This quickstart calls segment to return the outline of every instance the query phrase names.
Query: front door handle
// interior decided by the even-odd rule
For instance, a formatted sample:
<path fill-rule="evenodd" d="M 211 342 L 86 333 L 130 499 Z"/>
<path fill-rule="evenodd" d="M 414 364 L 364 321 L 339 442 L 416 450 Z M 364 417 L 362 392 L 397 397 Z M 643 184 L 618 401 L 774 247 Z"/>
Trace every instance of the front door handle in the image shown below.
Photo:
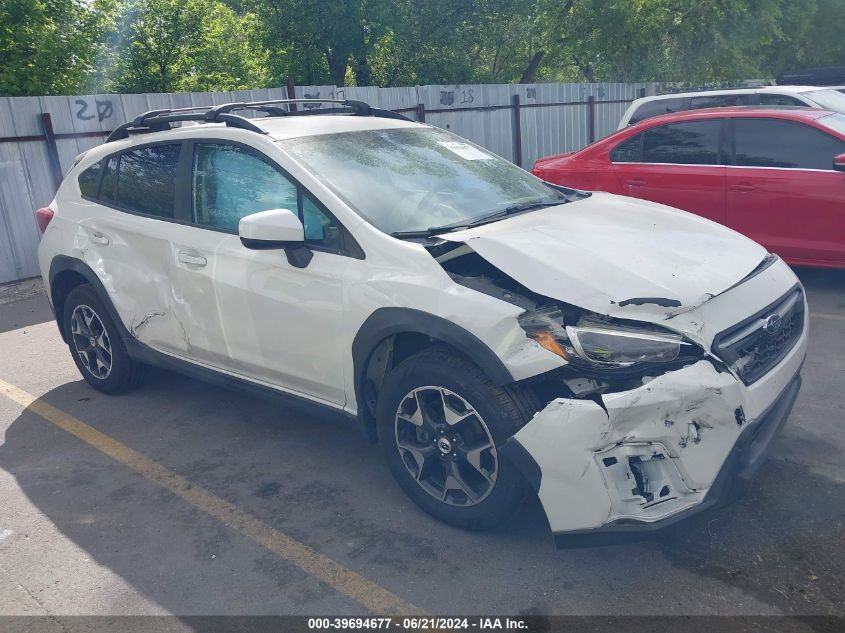
<path fill-rule="evenodd" d="M 744 193 L 745 192 L 749 192 L 757 188 L 748 183 L 739 183 L 730 186 L 729 189 L 733 191 Z"/>
<path fill-rule="evenodd" d="M 177 257 L 178 261 L 187 265 L 200 268 L 207 266 L 207 259 L 204 257 L 199 255 L 182 252 L 178 252 Z"/>
<path fill-rule="evenodd" d="M 628 180 L 626 184 L 633 187 L 645 186 L 647 184 L 646 180 L 645 180 L 641 178 L 633 178 L 635 179 Z"/>
<path fill-rule="evenodd" d="M 99 232 L 94 233 L 89 235 L 89 240 L 94 243 L 98 244 L 105 245 L 109 244 L 109 238 L 105 235 Z"/>

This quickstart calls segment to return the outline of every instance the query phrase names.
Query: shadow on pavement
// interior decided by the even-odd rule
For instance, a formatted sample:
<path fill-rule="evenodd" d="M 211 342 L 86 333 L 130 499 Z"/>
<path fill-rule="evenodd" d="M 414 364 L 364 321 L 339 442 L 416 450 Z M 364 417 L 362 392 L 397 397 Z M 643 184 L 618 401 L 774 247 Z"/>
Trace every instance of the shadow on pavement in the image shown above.
<path fill-rule="evenodd" d="M 45 295 L 41 294 L 28 298 L 0 305 L 0 334 L 53 320 L 52 311 Z"/>

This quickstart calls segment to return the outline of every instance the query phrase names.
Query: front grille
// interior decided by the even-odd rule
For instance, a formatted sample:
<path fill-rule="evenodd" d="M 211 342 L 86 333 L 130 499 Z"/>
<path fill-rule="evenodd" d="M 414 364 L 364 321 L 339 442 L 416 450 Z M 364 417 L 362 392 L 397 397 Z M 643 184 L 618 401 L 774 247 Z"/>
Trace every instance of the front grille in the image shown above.
<path fill-rule="evenodd" d="M 805 316 L 803 288 L 796 286 L 776 302 L 740 323 L 717 335 L 713 344 L 713 353 L 734 368 L 746 385 L 753 383 L 765 374 L 786 356 L 799 339 L 803 330 Z"/>

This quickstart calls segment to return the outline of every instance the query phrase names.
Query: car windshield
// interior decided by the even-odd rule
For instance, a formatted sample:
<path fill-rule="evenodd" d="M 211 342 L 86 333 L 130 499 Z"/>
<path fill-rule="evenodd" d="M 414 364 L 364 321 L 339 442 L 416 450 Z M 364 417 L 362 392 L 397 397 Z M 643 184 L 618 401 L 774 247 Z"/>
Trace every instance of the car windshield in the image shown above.
<path fill-rule="evenodd" d="M 405 233 L 474 221 L 491 214 L 524 205 L 552 203 L 565 200 L 563 195 L 522 169 L 459 137 L 435 128 L 417 127 L 361 131 L 302 137 L 278 141 L 281 146 L 370 223 L 386 233 Z"/>
<path fill-rule="evenodd" d="M 845 114 L 845 94 L 833 89 L 821 89 L 823 90 L 810 91 L 803 94 L 823 108 L 836 112 Z"/>
<path fill-rule="evenodd" d="M 845 135 L 845 115 L 841 114 L 831 114 L 817 119 L 817 122 L 831 129 L 840 134 Z"/>

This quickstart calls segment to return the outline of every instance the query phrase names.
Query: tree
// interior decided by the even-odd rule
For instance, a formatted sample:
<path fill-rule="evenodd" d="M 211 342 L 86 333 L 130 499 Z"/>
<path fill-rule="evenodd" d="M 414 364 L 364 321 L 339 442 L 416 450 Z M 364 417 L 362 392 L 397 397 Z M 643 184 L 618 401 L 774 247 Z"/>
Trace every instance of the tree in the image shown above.
<path fill-rule="evenodd" d="M 239 16 L 229 7 L 216 0 L 132 0 L 122 8 L 109 44 L 111 68 L 106 74 L 106 87 L 121 92 L 165 92 L 185 90 L 232 90 L 261 87 L 267 83 L 267 56 L 260 44 L 259 26 L 253 13 Z"/>
<path fill-rule="evenodd" d="M 327 1 L 323 0 L 255 0 L 265 23 L 266 44 L 274 53 L 277 70 L 290 72 L 301 77 L 301 81 L 313 84 L 328 82 L 338 85 L 344 85 L 350 60 L 355 59 L 355 71 L 361 78 L 363 84 L 369 83 L 370 73 L 368 55 L 371 48 L 383 33 L 386 0 Z"/>
<path fill-rule="evenodd" d="M 111 6 L 109 0 L 96 0 L 91 4 L 78 0 L 2 0 L 0 7 L 0 94 L 13 96 L 66 94 L 80 91 L 87 75 L 91 73 L 102 33 L 107 24 Z"/>

